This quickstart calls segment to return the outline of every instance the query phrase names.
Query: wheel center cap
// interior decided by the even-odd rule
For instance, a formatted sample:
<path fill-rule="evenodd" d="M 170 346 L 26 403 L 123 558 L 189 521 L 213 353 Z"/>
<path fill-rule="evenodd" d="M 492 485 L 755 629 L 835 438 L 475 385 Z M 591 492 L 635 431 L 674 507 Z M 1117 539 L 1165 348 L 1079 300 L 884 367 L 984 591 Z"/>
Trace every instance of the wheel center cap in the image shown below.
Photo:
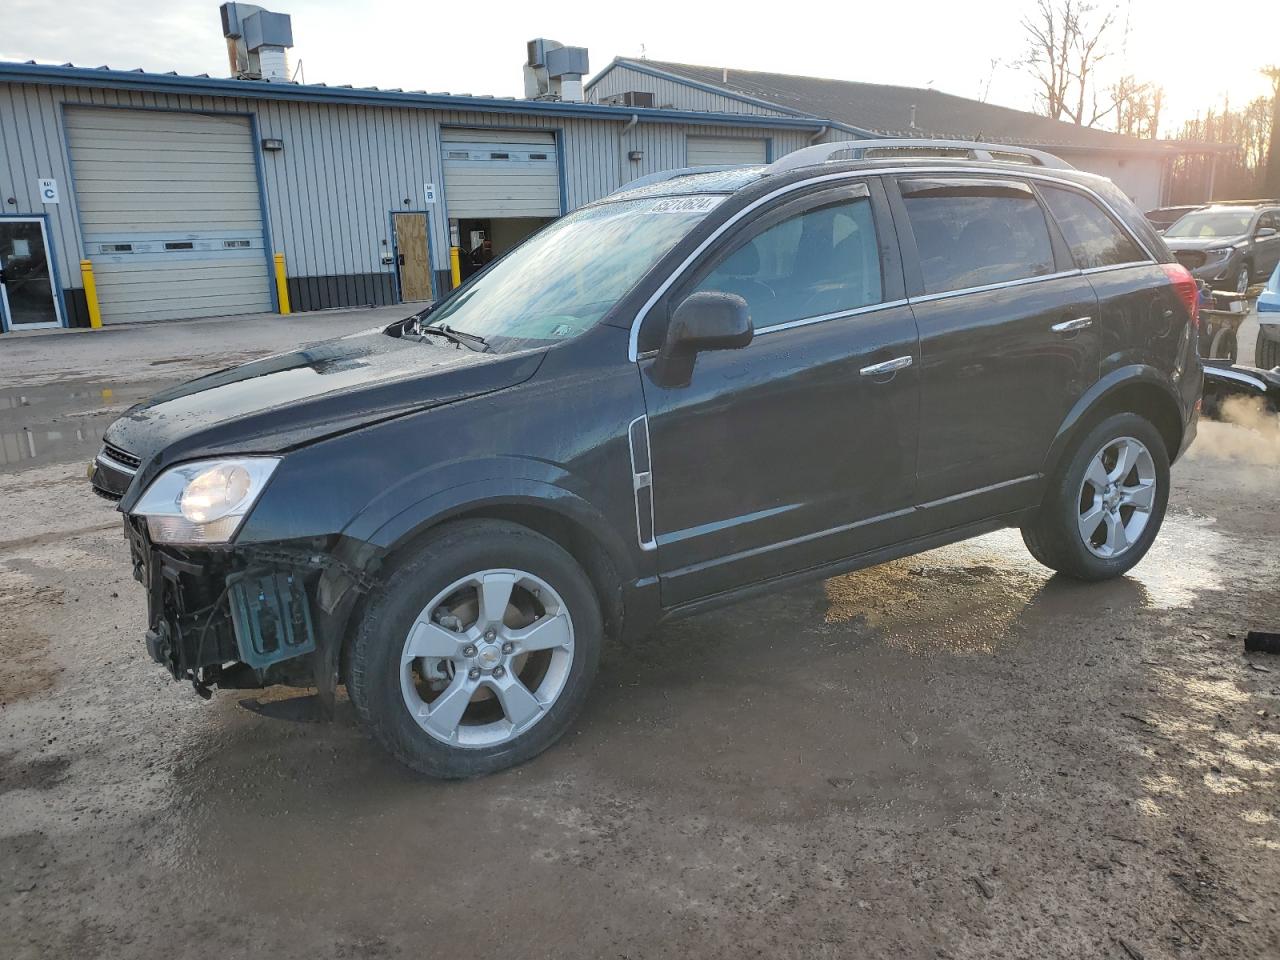
<path fill-rule="evenodd" d="M 480 666 L 486 669 L 491 669 L 501 663 L 502 657 L 501 646 L 491 644 L 480 647 L 476 656 L 476 660 Z"/>

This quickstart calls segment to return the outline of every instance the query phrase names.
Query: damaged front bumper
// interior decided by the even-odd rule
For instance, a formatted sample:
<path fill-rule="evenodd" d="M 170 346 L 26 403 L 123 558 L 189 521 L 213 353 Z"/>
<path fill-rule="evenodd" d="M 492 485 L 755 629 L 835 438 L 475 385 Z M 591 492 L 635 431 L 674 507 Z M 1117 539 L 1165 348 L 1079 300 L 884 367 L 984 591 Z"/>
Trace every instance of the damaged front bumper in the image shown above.
<path fill-rule="evenodd" d="M 212 688 L 247 689 L 279 684 L 317 687 L 322 702 L 331 706 L 337 682 L 341 639 L 352 607 L 369 586 L 364 576 L 333 554 L 330 544 L 320 542 L 199 548 L 182 548 L 152 544 L 143 517 L 125 516 L 124 526 L 132 557 L 134 575 L 148 590 L 148 624 L 145 636 L 148 653 L 179 681 L 188 681 L 207 699 Z"/>

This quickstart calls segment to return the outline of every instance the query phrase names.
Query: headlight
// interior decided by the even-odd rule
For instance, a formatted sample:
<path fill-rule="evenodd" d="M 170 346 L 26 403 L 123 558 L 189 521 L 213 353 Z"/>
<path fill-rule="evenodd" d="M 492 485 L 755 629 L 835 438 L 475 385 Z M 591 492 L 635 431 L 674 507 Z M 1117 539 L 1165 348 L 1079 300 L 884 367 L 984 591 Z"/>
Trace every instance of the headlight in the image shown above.
<path fill-rule="evenodd" d="M 1207 257 L 1217 259 L 1229 255 L 1233 249 L 1232 247 L 1210 248 L 1206 253 Z"/>
<path fill-rule="evenodd" d="M 243 520 L 258 498 L 279 462 L 279 458 L 250 457 L 244 458 L 199 461 L 171 467 L 152 482 L 134 508 L 134 514 L 146 517 L 150 536 L 157 543 L 200 544 L 226 543 L 233 537 Z"/>

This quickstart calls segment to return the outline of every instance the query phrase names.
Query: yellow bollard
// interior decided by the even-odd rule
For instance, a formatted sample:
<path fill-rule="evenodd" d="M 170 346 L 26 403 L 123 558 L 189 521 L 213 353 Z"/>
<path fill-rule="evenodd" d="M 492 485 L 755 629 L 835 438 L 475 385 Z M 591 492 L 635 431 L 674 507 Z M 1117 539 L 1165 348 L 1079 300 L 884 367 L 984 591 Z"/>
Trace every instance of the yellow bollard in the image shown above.
<path fill-rule="evenodd" d="M 450 247 L 450 264 L 452 287 L 455 289 L 461 285 L 460 256 L 460 248 L 456 246 Z"/>
<path fill-rule="evenodd" d="M 291 313 L 287 284 L 285 265 L 285 258 L 283 253 L 274 253 L 274 260 L 275 275 L 280 315 L 287 315 Z"/>
<path fill-rule="evenodd" d="M 86 259 L 80 261 L 82 280 L 90 322 L 90 328 L 99 329 L 102 325 L 101 313 L 91 261 Z"/>

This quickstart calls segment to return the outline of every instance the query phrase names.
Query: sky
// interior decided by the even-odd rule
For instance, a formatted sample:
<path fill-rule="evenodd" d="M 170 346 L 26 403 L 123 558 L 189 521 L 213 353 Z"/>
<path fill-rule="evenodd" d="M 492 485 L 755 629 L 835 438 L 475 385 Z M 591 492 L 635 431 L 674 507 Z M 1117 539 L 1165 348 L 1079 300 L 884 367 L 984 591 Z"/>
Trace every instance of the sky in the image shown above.
<path fill-rule="evenodd" d="M 588 48 L 593 74 L 621 56 L 925 87 L 1027 110 L 1035 106 L 1035 84 L 1019 63 L 1027 51 L 1020 20 L 1034 9 L 1033 0 L 917 0 L 909 4 L 842 2 L 701 4 L 693 0 L 681 2 L 545 4 L 497 0 L 445 3 L 386 0 L 362 3 L 334 0 L 269 0 L 267 9 L 292 15 L 295 44 L 290 57 L 307 82 L 521 97 L 525 41 L 541 36 Z M 1280 61 L 1280 0 L 1120 0 L 1098 0 L 1099 11 L 1113 9 L 1117 20 L 1102 69 L 1109 79 L 1128 72 L 1164 87 L 1167 106 L 1161 133 L 1171 135 L 1182 122 L 1224 101 L 1241 104 L 1269 90 L 1257 68 Z M 133 0 L 127 7 L 93 0 L 5 0 L 0 60 L 32 60 L 227 76 L 228 66 L 216 2 L 209 0 Z"/>

